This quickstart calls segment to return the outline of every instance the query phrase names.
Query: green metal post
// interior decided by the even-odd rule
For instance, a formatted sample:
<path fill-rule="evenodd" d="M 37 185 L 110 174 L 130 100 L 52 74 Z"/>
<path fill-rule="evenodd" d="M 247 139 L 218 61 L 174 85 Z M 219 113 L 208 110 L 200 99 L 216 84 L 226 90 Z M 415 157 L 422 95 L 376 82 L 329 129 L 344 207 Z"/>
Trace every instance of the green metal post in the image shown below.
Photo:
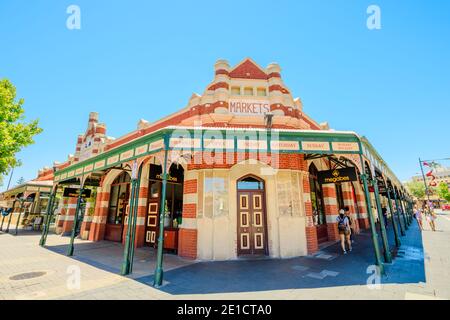
<path fill-rule="evenodd" d="M 20 200 L 21 205 L 20 206 L 19 212 L 19 216 L 16 222 L 15 231 L 15 235 L 19 234 L 18 233 L 18 229 L 21 216 L 21 215 L 24 205 L 25 200 Z"/>
<path fill-rule="evenodd" d="M 11 213 L 10 214 L 6 230 L 4 231 L 7 233 L 9 233 L 9 229 L 12 218 L 12 216 L 14 213 L 15 206 L 16 200 L 14 200 Z"/>
<path fill-rule="evenodd" d="M 391 263 L 392 261 L 388 239 L 385 227 L 384 218 L 382 212 L 379 190 L 378 184 L 376 179 L 374 178 L 372 182 L 374 188 L 376 207 L 377 205 L 377 210 L 378 216 L 380 223 L 381 236 L 384 250 L 384 259 L 386 263 Z"/>
<path fill-rule="evenodd" d="M 42 234 L 40 240 L 40 246 L 45 246 L 48 233 L 51 220 L 52 207 L 53 207 L 54 200 L 56 196 L 57 186 L 56 186 L 50 195 L 46 210 L 46 220 L 43 227 Z"/>
<path fill-rule="evenodd" d="M 372 213 L 372 209 L 370 196 L 366 174 L 362 172 L 361 179 L 363 183 L 367 212 L 368 210 L 368 215 L 371 231 L 372 239 L 374 247 L 376 261 L 376 265 L 380 268 L 380 273 L 383 274 L 385 273 L 383 264 L 381 260 L 381 256 L 379 248 L 378 235 L 376 230 L 374 221 Z M 361 153 L 360 155 L 360 159 L 362 167 L 364 168 L 364 163 Z"/>
<path fill-rule="evenodd" d="M 395 220 L 395 215 L 392 204 L 392 200 L 390 194 L 390 188 L 387 188 L 387 193 L 389 208 L 391 213 L 392 223 L 394 230 L 396 247 L 400 247 L 401 246 L 401 242 L 399 236 L 399 232 L 397 223 Z"/>
<path fill-rule="evenodd" d="M 165 142 L 164 159 L 162 179 L 162 192 L 160 208 L 159 227 L 158 245 L 157 252 L 157 263 L 155 271 L 154 286 L 157 287 L 161 286 L 163 281 L 163 270 L 162 265 L 163 261 L 164 231 L 164 216 L 166 195 L 167 177 L 167 170 L 168 148 L 168 142 L 166 136 Z"/>
<path fill-rule="evenodd" d="M 78 217 L 81 204 L 82 195 L 84 188 L 83 183 L 80 187 L 79 193 L 77 201 L 75 213 L 73 226 L 69 245 L 67 250 L 67 254 L 68 256 L 72 256 L 74 251 L 74 242 L 75 234 L 78 226 Z"/>
<path fill-rule="evenodd" d="M 396 206 L 397 216 L 398 220 L 401 230 L 401 235 L 404 236 L 405 236 L 406 232 L 405 232 L 406 230 L 402 220 L 400 216 L 400 209 L 397 194 L 394 188 L 393 187 L 394 198 Z"/>
<path fill-rule="evenodd" d="M 129 201 L 130 205 L 128 213 L 128 217 L 127 230 L 124 250 L 122 267 L 121 270 L 121 275 L 125 275 L 129 274 L 129 269 L 130 263 L 129 256 L 130 240 L 130 236 L 132 224 L 132 214 L 134 206 L 134 200 L 136 192 L 136 178 L 132 176 L 131 185 L 131 192 L 130 199 Z"/>
<path fill-rule="evenodd" d="M 399 200 L 403 218 L 406 231 L 407 229 L 408 231 L 409 225 L 408 221 L 407 219 L 405 209 L 404 210 L 403 200 L 400 198 Z"/>
<path fill-rule="evenodd" d="M 136 189 L 135 204 L 134 204 L 132 228 L 131 244 L 129 256 L 129 262 L 130 260 L 129 268 L 129 272 L 132 273 L 134 260 L 135 242 L 136 229 L 137 217 L 139 203 L 140 185 L 142 169 L 143 165 L 141 165 L 139 169 L 138 174 Z M 131 210 L 130 213 L 131 215 Z"/>
<path fill-rule="evenodd" d="M 0 227 L 0 231 L 4 230 L 3 229 L 3 226 L 5 217 L 6 216 L 2 215 L 2 221 Z"/>

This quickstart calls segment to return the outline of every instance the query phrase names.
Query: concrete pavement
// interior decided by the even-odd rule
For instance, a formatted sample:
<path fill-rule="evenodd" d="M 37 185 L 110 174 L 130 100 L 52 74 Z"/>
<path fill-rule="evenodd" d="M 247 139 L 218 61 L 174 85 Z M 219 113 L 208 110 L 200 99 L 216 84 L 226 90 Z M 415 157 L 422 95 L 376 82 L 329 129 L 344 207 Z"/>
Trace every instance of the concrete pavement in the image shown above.
<path fill-rule="evenodd" d="M 424 222 L 426 229 L 421 235 L 415 221 L 402 239 L 402 246 L 397 253 L 392 264 L 386 266 L 387 275 L 381 278 L 381 285 L 368 287 L 367 283 L 376 284 L 376 278 L 370 266 L 374 262 L 369 233 L 358 236 L 352 253 L 345 256 L 341 255 L 337 245 L 330 246 L 313 256 L 288 259 L 272 259 L 251 261 L 202 262 L 185 260 L 173 255 L 166 254 L 164 262 L 166 284 L 159 290 L 151 286 L 154 267 L 154 251 L 147 249 L 137 249 L 134 271 L 130 277 L 119 276 L 122 248 L 119 244 L 108 242 L 93 243 L 76 239 L 75 257 L 66 257 L 64 253 L 69 239 L 55 235 L 49 235 L 47 248 L 38 247 L 40 234 L 22 230 L 18 236 L 0 233 L 0 299 L 345 299 L 450 299 L 450 254 L 447 249 L 450 242 L 450 215 L 439 215 L 437 222 L 438 232 L 431 232 L 429 226 Z"/>

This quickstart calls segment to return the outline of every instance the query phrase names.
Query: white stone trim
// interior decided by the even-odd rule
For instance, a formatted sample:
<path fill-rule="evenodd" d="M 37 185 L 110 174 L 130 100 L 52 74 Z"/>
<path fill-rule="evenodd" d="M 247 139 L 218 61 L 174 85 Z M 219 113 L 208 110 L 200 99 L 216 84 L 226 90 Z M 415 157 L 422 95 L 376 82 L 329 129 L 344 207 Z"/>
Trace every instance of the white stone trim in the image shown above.
<path fill-rule="evenodd" d="M 92 222 L 93 218 L 93 216 L 84 216 L 83 221 L 86 222 Z"/>
<path fill-rule="evenodd" d="M 100 207 L 102 208 L 109 207 L 109 201 L 100 201 L 99 204 Z"/>
<path fill-rule="evenodd" d="M 326 215 L 326 222 L 329 223 L 337 223 L 337 220 L 336 222 L 338 215 Z"/>
<path fill-rule="evenodd" d="M 198 195 L 196 194 L 184 194 L 183 197 L 183 204 L 197 204 L 198 200 Z"/>
<path fill-rule="evenodd" d="M 137 226 L 141 226 L 145 225 L 146 217 L 137 217 L 136 224 Z"/>
<path fill-rule="evenodd" d="M 67 207 L 69 209 L 76 209 L 77 204 L 68 204 Z"/>
<path fill-rule="evenodd" d="M 197 219 L 195 218 L 183 218 L 182 220 L 182 224 L 180 226 L 181 228 L 186 229 L 197 229 Z"/>
<path fill-rule="evenodd" d="M 146 206 L 147 204 L 147 198 L 139 198 L 138 201 L 138 206 Z"/>
<path fill-rule="evenodd" d="M 336 198 L 328 197 L 324 197 L 324 204 L 327 205 L 337 205 L 337 200 Z"/>
<path fill-rule="evenodd" d="M 68 216 L 66 216 L 64 220 L 67 221 L 74 221 L 74 218 L 76 218 L 72 215 Z"/>
<path fill-rule="evenodd" d="M 312 202 L 311 201 L 311 197 L 310 193 L 304 193 L 303 195 L 304 203 Z"/>
<path fill-rule="evenodd" d="M 106 222 L 107 217 L 105 216 L 94 216 L 92 222 L 94 223 L 101 224 L 105 224 Z"/>

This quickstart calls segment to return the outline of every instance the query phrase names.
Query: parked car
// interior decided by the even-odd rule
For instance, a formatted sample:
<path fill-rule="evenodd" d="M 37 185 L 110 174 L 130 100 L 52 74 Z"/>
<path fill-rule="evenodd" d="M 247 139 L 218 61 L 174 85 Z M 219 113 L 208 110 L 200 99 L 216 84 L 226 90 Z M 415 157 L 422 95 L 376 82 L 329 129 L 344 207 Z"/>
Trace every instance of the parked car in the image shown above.
<path fill-rule="evenodd" d="M 442 209 L 446 211 L 450 211 L 450 204 L 445 204 L 447 205 L 442 205 Z"/>

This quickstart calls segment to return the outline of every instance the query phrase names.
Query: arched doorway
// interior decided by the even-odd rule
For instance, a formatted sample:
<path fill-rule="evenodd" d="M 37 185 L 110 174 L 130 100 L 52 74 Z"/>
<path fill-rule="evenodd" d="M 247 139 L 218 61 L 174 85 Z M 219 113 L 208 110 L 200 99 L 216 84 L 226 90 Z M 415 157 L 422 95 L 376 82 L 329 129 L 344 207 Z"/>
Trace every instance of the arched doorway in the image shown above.
<path fill-rule="evenodd" d="M 250 175 L 243 177 L 237 181 L 237 256 L 248 255 L 268 255 L 267 222 L 265 194 L 265 185 L 263 180 L 255 176 Z"/>
<path fill-rule="evenodd" d="M 105 240 L 121 242 L 122 240 L 123 229 L 125 217 L 126 216 L 130 193 L 130 184 L 131 178 L 129 174 L 125 171 L 116 177 L 111 186 L 108 214 L 107 219 L 105 233 Z"/>
<path fill-rule="evenodd" d="M 312 163 L 309 168 L 309 172 L 310 192 L 313 214 L 313 221 L 316 228 L 318 243 L 322 243 L 328 241 L 328 237 L 326 216 L 324 203 L 322 186 L 318 183 L 318 171 L 317 167 Z"/>

